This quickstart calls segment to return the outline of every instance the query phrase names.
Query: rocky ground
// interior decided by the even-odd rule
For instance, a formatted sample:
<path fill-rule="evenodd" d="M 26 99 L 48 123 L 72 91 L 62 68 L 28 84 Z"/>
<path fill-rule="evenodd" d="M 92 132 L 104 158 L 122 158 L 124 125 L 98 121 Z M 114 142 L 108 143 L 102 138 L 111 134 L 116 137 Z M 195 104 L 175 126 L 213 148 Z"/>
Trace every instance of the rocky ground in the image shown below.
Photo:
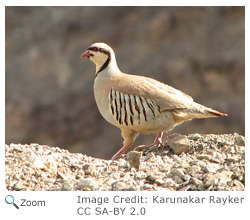
<path fill-rule="evenodd" d="M 167 144 L 160 146 L 155 149 L 141 152 L 135 151 L 130 152 L 118 160 L 113 161 L 94 158 L 78 153 L 71 153 L 67 150 L 33 143 L 29 145 L 15 144 L 5 145 L 5 181 L 7 190 L 38 191 L 44 190 L 50 191 L 100 190 L 101 191 L 119 190 L 140 191 L 159 191 L 163 190 L 178 191 L 243 191 L 245 187 L 245 138 L 237 133 L 231 134 L 213 135 L 215 134 L 203 135 L 198 133 L 185 136 L 174 134 L 167 139 Z"/>

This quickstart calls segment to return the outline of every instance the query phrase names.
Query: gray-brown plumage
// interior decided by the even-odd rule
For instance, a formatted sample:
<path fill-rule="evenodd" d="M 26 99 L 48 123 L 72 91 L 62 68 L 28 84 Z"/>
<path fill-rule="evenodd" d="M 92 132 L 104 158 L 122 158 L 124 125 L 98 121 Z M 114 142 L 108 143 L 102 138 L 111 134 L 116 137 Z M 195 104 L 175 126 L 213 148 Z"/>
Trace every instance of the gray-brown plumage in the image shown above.
<path fill-rule="evenodd" d="M 139 133 L 157 133 L 155 141 L 152 145 L 142 147 L 149 148 L 159 145 L 164 131 L 172 130 L 175 126 L 185 121 L 191 120 L 195 118 L 205 118 L 226 116 L 227 114 L 222 113 L 194 102 L 192 98 L 184 93 L 170 86 L 148 77 L 126 74 L 120 71 L 117 65 L 114 52 L 111 47 L 104 43 L 94 43 L 82 55 L 82 57 L 88 57 L 96 66 L 96 70 L 94 86 L 94 92 L 97 105 L 100 112 L 105 119 L 110 123 L 120 128 L 124 139 L 123 147 L 112 157 L 112 160 L 116 159 L 129 149 L 135 140 Z"/>

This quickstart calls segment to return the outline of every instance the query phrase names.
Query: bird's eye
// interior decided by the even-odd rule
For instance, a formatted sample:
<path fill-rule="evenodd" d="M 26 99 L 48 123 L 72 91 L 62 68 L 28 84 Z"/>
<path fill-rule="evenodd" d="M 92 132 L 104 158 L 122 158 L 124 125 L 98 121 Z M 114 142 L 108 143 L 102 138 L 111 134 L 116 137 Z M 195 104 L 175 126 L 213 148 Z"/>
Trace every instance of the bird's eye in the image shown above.
<path fill-rule="evenodd" d="M 98 47 L 94 47 L 93 51 L 95 52 L 99 51 L 99 48 Z"/>

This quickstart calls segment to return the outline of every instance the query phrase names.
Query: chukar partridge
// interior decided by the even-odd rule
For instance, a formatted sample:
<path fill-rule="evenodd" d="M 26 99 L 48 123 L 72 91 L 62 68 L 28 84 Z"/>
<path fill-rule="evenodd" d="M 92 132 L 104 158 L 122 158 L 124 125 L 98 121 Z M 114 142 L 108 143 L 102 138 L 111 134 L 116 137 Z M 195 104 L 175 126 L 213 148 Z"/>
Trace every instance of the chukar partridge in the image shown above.
<path fill-rule="evenodd" d="M 157 133 L 156 139 L 152 145 L 144 146 L 142 148 L 151 148 L 161 144 L 163 132 L 171 130 L 177 125 L 181 124 L 182 122 L 191 120 L 195 118 L 204 118 L 226 116 L 227 114 L 222 113 L 194 102 L 192 98 L 184 93 L 170 86 L 148 77 L 127 74 L 120 71 L 117 65 L 115 54 L 111 47 L 104 43 L 93 43 L 80 57 L 88 57 L 96 65 L 96 69 L 94 85 L 94 93 L 96 102 L 99 110 L 103 117 L 110 123 L 121 129 L 121 134 L 124 139 L 123 146 L 112 158 L 112 160 L 119 158 L 122 154 L 128 150 L 135 140 L 139 133 Z"/>

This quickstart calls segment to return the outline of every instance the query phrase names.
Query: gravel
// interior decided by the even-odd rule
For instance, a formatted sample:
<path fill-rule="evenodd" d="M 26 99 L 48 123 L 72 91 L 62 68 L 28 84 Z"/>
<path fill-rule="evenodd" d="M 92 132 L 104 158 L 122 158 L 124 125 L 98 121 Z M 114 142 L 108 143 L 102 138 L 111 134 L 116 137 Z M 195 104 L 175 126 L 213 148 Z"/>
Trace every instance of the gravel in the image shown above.
<path fill-rule="evenodd" d="M 93 191 L 190 191 L 245 191 L 245 138 L 237 133 L 216 135 L 212 134 L 207 135 L 199 134 L 192 134 L 187 136 L 176 134 L 167 138 L 171 141 L 171 149 L 168 143 L 153 150 L 135 151 L 129 152 L 127 156 L 123 155 L 119 160 L 112 161 L 89 157 L 79 153 L 70 153 L 69 151 L 55 147 L 51 147 L 34 143 L 29 145 L 15 144 L 5 145 L 5 179 L 6 189 L 12 191 Z M 179 150 L 185 145 L 182 152 Z"/>

